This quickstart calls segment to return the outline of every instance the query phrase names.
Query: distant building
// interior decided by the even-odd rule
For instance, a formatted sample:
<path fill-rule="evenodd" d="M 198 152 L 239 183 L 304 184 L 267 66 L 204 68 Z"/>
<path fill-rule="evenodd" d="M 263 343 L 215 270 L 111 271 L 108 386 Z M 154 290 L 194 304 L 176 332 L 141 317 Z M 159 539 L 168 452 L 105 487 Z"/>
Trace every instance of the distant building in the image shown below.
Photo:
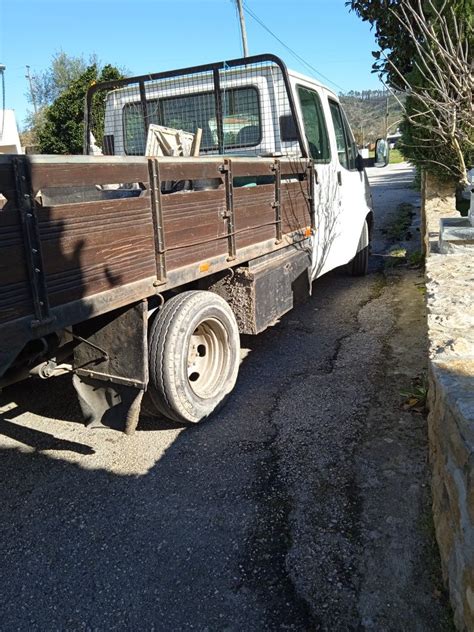
<path fill-rule="evenodd" d="M 2 110 L 0 108 L 0 154 L 19 154 L 23 153 L 22 151 L 14 110 L 8 110 L 10 109 Z"/>

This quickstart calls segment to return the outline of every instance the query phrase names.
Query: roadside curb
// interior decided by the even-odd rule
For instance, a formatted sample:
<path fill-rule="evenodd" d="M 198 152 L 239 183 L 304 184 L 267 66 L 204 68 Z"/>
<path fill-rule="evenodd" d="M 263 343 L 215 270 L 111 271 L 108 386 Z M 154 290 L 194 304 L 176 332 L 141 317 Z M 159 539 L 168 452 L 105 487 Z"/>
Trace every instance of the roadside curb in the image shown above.
<path fill-rule="evenodd" d="M 438 206 L 424 197 L 424 241 L 426 253 L 426 284 L 429 356 L 428 428 L 432 474 L 433 517 L 440 552 L 444 580 L 449 590 L 455 625 L 461 631 L 474 629 L 474 297 L 472 290 L 474 275 L 474 258 L 461 254 L 441 254 L 438 249 L 439 221 L 441 217 L 458 216 L 453 204 L 449 209 L 449 198 L 440 195 Z"/>

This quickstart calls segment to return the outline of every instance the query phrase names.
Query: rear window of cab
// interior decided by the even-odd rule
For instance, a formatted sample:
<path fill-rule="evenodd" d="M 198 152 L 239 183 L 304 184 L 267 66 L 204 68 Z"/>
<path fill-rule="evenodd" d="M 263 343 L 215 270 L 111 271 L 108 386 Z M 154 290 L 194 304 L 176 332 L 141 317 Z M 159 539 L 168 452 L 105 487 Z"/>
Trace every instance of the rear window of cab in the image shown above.
<path fill-rule="evenodd" d="M 218 150 L 218 135 L 214 92 L 207 92 L 146 100 L 149 123 L 161 125 L 194 133 L 198 127 L 203 130 L 201 150 Z M 222 90 L 221 95 L 223 115 L 224 148 L 237 148 L 252 147 L 260 144 L 262 137 L 262 130 L 259 95 L 255 86 Z M 123 109 L 123 127 L 125 152 L 129 155 L 144 155 L 146 142 L 143 110 L 140 102 L 126 103 Z"/>

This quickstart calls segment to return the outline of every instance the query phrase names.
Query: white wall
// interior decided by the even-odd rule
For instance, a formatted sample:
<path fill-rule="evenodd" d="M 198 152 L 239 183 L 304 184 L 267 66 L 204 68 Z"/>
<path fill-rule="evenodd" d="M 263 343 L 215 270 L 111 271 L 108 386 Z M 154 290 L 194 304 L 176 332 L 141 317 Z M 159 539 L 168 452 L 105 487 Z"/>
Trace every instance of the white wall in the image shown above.
<path fill-rule="evenodd" d="M 14 110 L 10 110 L 0 110 L 0 153 L 9 153 L 18 154 L 22 153 L 19 135 Z"/>

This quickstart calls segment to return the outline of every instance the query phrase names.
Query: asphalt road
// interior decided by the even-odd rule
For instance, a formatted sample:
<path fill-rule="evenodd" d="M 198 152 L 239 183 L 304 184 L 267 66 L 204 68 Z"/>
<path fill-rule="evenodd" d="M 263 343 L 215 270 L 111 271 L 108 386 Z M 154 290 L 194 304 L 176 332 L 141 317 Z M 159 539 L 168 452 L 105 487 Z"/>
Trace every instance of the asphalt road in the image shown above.
<path fill-rule="evenodd" d="M 316 282 L 312 299 L 283 318 L 279 324 L 255 338 L 243 338 L 244 351 L 238 384 L 226 407 L 214 419 L 188 429 L 143 418 L 133 438 L 108 430 L 85 430 L 69 378 L 19 384 L 4 391 L 0 404 L 0 630 L 249 630 L 388 630 L 433 631 L 450 629 L 439 581 L 439 567 L 430 529 L 428 472 L 426 461 L 426 423 L 422 415 L 401 409 L 400 389 L 424 369 L 424 316 L 420 273 L 405 268 L 383 273 L 389 245 L 382 229 L 394 219 L 398 202 L 418 202 L 417 193 L 408 187 L 413 175 L 404 165 L 371 172 L 378 230 L 368 277 L 353 280 L 336 271 Z"/>

